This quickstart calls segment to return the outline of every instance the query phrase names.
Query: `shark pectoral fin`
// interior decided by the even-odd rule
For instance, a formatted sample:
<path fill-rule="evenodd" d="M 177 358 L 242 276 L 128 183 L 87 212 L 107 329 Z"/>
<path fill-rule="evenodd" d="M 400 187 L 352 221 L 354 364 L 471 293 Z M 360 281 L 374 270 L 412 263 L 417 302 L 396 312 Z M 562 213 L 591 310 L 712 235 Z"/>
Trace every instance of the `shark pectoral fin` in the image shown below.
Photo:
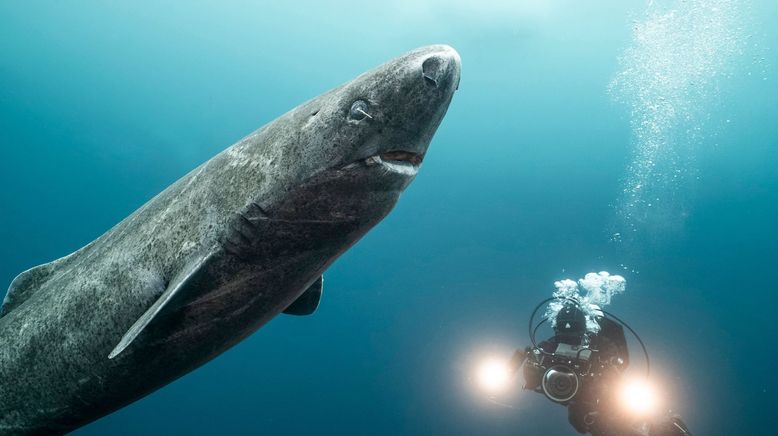
<path fill-rule="evenodd" d="M 323 276 L 321 276 L 289 306 L 282 312 L 285 314 L 294 315 L 298 316 L 309 315 L 315 312 L 320 302 L 323 288 Z"/>
<path fill-rule="evenodd" d="M 145 328 L 167 308 L 170 309 L 177 306 L 169 304 L 192 280 L 195 274 L 202 268 L 204 264 L 211 256 L 207 255 L 198 258 L 194 261 L 190 263 L 188 267 L 184 269 L 170 282 L 165 290 L 155 302 L 151 306 L 129 329 L 108 356 L 109 359 L 113 359 L 129 346 Z"/>

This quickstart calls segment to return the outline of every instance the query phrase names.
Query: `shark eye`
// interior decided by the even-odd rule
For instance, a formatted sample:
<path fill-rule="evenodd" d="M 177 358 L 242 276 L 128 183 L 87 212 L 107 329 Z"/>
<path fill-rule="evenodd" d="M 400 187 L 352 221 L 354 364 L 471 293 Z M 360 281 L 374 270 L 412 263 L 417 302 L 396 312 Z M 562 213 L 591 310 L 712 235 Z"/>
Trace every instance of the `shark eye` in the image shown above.
<path fill-rule="evenodd" d="M 366 102 L 362 100 L 356 100 L 352 105 L 349 112 L 349 117 L 355 120 L 360 121 L 366 118 L 373 118 L 368 111 L 368 106 Z"/>

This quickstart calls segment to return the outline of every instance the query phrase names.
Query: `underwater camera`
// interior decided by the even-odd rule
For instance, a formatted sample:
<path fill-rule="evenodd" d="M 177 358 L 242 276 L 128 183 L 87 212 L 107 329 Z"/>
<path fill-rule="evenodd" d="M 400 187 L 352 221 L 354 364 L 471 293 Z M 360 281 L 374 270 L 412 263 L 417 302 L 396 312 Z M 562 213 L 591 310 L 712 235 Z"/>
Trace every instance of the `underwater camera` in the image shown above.
<path fill-rule="evenodd" d="M 534 382 L 532 387 L 537 389 L 537 381 L 539 377 L 541 391 L 551 400 L 563 404 L 574 398 L 581 388 L 582 382 L 590 374 L 592 353 L 590 349 L 580 347 L 567 344 L 559 344 L 553 354 L 546 353 L 540 348 L 533 348 L 527 362 L 525 364 L 525 378 Z"/>

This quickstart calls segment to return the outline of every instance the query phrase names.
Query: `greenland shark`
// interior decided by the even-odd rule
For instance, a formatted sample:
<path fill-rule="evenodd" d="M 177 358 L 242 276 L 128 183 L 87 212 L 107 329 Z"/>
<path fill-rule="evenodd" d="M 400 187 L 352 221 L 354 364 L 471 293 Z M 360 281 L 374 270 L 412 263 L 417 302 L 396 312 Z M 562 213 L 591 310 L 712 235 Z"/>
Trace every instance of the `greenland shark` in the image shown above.
<path fill-rule="evenodd" d="M 0 310 L 0 434 L 61 434 L 75 429 L 131 403 L 213 359 L 283 312 L 295 315 L 312 314 L 321 300 L 324 270 L 391 211 L 402 192 L 415 177 L 432 138 L 446 112 L 460 78 L 460 57 L 450 46 L 436 45 L 415 49 L 297 107 L 254 132 L 190 172 L 91 243 L 67 256 L 25 271 L 13 280 Z"/>

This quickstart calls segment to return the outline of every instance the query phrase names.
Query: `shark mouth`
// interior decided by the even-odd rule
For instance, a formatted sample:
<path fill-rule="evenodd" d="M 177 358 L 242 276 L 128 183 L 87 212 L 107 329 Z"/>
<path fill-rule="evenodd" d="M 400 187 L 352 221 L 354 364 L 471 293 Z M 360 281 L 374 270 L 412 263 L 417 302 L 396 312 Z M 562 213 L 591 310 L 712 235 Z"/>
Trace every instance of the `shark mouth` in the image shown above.
<path fill-rule="evenodd" d="M 411 152 L 398 150 L 399 151 L 391 151 L 371 156 L 361 161 L 368 167 L 375 167 L 380 168 L 390 173 L 395 173 L 407 176 L 415 176 L 423 159 L 423 155 Z"/>
<path fill-rule="evenodd" d="M 423 159 L 422 154 L 401 150 L 395 150 L 373 155 L 360 159 L 345 166 L 341 169 L 347 170 L 359 167 L 364 167 L 380 169 L 387 173 L 396 173 L 408 176 L 414 176 L 418 171 Z"/>
<path fill-rule="evenodd" d="M 388 164 L 399 165 L 418 168 L 422 162 L 424 155 L 406 151 L 390 151 L 384 153 L 373 155 L 361 160 L 361 161 L 369 166 L 384 164 Z"/>
<path fill-rule="evenodd" d="M 423 156 L 419 154 L 411 152 L 398 150 L 399 151 L 392 151 L 388 152 L 378 155 L 382 161 L 391 163 L 404 164 L 409 164 L 415 166 L 419 166 L 422 162 Z"/>

